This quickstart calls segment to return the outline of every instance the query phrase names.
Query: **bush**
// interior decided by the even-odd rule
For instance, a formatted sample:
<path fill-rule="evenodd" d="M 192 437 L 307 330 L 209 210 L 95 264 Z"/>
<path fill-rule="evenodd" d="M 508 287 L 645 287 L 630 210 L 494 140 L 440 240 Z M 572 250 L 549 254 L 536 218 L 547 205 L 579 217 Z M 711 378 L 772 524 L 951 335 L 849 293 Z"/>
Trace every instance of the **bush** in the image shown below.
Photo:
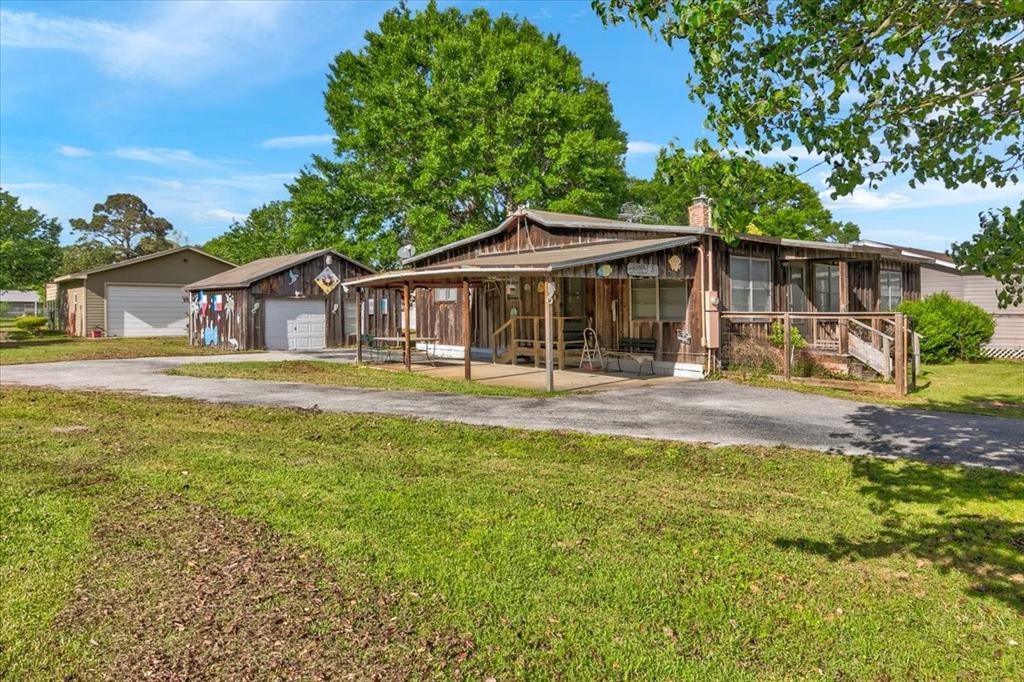
<path fill-rule="evenodd" d="M 779 348 L 783 348 L 785 344 L 785 331 L 783 322 L 776 320 L 771 323 L 769 334 L 769 339 L 773 345 Z M 800 350 L 806 348 L 808 344 L 802 335 L 798 327 L 790 325 L 790 345 L 793 350 Z"/>
<path fill-rule="evenodd" d="M 24 315 L 14 319 L 14 324 L 18 329 L 35 334 L 44 328 L 49 320 L 45 316 Z"/>
<path fill-rule="evenodd" d="M 921 352 L 923 363 L 944 364 L 957 360 L 975 360 L 981 357 L 982 346 L 990 340 L 995 330 L 993 317 L 977 305 L 953 298 L 943 291 L 918 301 L 904 301 L 897 309 L 912 319 L 915 332 L 921 335 Z"/>

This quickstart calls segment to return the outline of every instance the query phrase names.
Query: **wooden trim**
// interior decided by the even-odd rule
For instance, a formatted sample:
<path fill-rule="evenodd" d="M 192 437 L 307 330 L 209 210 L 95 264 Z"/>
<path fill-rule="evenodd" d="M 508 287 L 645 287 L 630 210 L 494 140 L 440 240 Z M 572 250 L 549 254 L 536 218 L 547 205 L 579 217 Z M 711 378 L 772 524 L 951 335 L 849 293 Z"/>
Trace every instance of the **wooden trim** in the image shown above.
<path fill-rule="evenodd" d="M 468 278 L 463 278 L 462 283 L 462 315 L 464 358 L 464 377 L 466 381 L 471 380 L 471 343 L 470 320 L 470 306 L 469 283 Z"/>

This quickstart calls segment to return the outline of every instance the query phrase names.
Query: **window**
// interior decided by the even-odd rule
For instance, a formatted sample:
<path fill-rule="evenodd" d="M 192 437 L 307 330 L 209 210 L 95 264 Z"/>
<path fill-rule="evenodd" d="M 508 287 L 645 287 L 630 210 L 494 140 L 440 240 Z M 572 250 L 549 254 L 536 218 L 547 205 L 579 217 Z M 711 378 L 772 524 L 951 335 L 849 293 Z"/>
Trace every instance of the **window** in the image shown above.
<path fill-rule="evenodd" d="M 839 269 L 837 265 L 827 264 L 814 264 L 814 271 L 815 278 L 814 287 L 816 308 L 818 312 L 838 312 L 840 292 Z"/>
<path fill-rule="evenodd" d="M 805 273 L 803 265 L 799 264 L 788 264 L 785 266 L 787 275 L 787 296 L 788 310 L 795 312 L 802 312 L 806 311 L 808 302 L 805 284 Z"/>
<path fill-rule="evenodd" d="M 454 288 L 438 288 L 434 290 L 434 303 L 455 302 L 457 298 L 458 289 Z"/>
<path fill-rule="evenodd" d="M 633 320 L 683 321 L 686 317 L 687 303 L 689 288 L 687 282 L 675 280 L 635 279 L 630 283 L 631 305 L 631 316 Z"/>
<path fill-rule="evenodd" d="M 883 269 L 880 273 L 880 309 L 883 311 L 890 311 L 895 309 L 902 301 L 902 272 L 898 270 L 887 270 Z"/>
<path fill-rule="evenodd" d="M 732 301 L 731 310 L 743 312 L 766 312 L 771 310 L 771 286 L 770 261 L 765 259 L 736 256 L 730 256 L 730 265 L 731 295 Z"/>

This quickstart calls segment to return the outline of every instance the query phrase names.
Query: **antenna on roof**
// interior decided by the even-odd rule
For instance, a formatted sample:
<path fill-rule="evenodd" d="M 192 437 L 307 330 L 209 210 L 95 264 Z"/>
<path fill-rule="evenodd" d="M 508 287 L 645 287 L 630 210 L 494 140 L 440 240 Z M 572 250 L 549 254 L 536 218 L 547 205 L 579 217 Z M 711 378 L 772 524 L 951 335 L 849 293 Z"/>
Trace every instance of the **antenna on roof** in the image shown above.
<path fill-rule="evenodd" d="M 399 258 L 403 261 L 408 260 L 415 256 L 416 252 L 415 246 L 411 244 L 405 244 L 399 248 L 397 254 Z"/>

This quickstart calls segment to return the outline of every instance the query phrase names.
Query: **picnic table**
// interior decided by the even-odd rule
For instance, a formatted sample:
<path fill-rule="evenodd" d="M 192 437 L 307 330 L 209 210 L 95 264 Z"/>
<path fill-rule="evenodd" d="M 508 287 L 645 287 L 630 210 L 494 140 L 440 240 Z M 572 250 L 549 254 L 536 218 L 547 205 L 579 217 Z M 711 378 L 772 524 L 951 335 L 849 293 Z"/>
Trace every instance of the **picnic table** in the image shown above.
<path fill-rule="evenodd" d="M 424 343 L 423 352 L 428 362 L 434 367 L 436 367 L 435 359 L 436 357 L 436 345 L 440 337 L 421 337 L 417 336 L 411 338 L 412 347 L 409 352 L 416 349 L 416 344 Z M 404 336 L 375 336 L 374 341 L 381 344 L 403 347 L 406 340 Z"/>

